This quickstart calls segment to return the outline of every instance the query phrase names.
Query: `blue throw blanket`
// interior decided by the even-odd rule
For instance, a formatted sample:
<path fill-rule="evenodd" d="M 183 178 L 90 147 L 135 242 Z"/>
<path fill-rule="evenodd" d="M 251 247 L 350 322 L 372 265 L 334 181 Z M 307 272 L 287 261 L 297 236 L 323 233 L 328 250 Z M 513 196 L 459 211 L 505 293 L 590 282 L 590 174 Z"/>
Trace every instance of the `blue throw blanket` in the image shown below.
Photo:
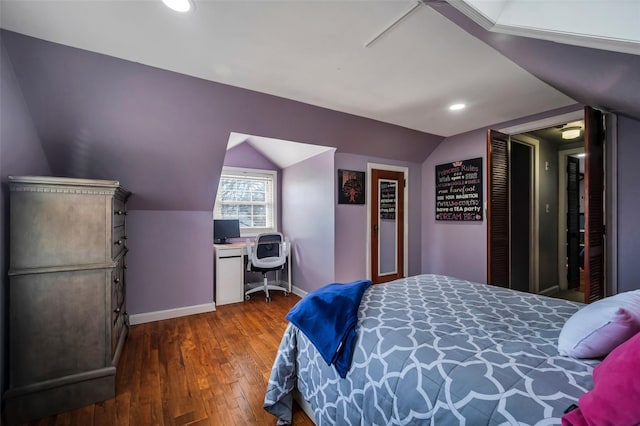
<path fill-rule="evenodd" d="M 341 377 L 345 378 L 351 362 L 356 333 L 355 329 L 357 322 L 360 302 L 365 291 L 371 284 L 371 280 L 361 280 L 346 284 L 338 283 L 329 284 L 309 293 L 291 309 L 286 318 L 303 332 L 314 345 L 325 361 L 329 365 L 333 364 Z"/>

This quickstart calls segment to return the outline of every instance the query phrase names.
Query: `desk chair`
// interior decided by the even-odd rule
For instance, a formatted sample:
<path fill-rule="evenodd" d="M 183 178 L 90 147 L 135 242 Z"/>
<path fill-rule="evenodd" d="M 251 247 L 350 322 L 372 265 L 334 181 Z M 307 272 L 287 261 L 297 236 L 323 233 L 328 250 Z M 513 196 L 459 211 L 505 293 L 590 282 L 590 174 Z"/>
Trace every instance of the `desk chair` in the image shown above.
<path fill-rule="evenodd" d="M 264 283 L 263 287 L 248 288 L 245 292 L 245 300 L 250 300 L 250 294 L 259 291 L 265 291 L 267 303 L 271 300 L 268 290 L 275 290 L 284 291 L 285 296 L 288 295 L 287 289 L 279 285 L 268 283 L 267 272 L 283 270 L 287 259 L 289 246 L 288 242 L 280 232 L 259 234 L 255 239 L 254 245 L 252 247 L 250 240 L 246 239 L 247 245 L 247 255 L 248 259 L 247 270 L 261 272 L 263 276 Z"/>

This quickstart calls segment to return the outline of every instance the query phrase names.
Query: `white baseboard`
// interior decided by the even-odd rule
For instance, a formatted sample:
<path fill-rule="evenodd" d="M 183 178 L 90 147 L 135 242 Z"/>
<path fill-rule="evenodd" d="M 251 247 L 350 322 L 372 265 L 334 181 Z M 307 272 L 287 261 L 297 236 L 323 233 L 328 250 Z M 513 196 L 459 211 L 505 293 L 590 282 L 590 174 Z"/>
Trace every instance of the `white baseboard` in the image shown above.
<path fill-rule="evenodd" d="M 197 314 L 208 312 L 212 312 L 216 310 L 215 303 L 204 304 L 184 307 L 165 310 L 145 313 L 130 315 L 129 319 L 131 325 L 139 324 L 168 319 Z"/>
<path fill-rule="evenodd" d="M 538 294 L 543 295 L 547 295 L 552 294 L 559 291 L 559 286 L 557 285 L 555 285 L 551 287 L 539 292 Z"/>
<path fill-rule="evenodd" d="M 138 314 L 130 315 L 129 320 L 131 325 L 141 324 L 150 322 L 157 321 L 191 315 L 208 312 L 212 312 L 216 310 L 216 306 L 215 303 L 207 303 L 209 304 L 204 304 L 171 309 Z M 308 292 L 292 285 L 292 293 L 301 297 L 306 296 Z"/>
<path fill-rule="evenodd" d="M 302 298 L 308 294 L 308 292 L 299 288 L 295 286 L 292 286 L 292 293 Z"/>

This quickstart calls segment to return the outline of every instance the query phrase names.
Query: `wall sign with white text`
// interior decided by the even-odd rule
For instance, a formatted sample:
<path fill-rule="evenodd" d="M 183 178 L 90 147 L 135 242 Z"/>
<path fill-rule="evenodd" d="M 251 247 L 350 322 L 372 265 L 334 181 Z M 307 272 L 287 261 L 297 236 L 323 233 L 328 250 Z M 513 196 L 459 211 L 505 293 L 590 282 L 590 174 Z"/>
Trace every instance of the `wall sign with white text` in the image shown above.
<path fill-rule="evenodd" d="M 379 185 L 380 190 L 379 201 L 380 220 L 381 219 L 395 220 L 396 216 L 397 190 L 395 181 L 387 180 L 380 180 Z"/>
<path fill-rule="evenodd" d="M 483 221 L 483 186 L 482 157 L 467 160 L 437 165 L 435 169 L 436 177 L 436 197 L 435 210 L 436 220 L 463 221 Z"/>

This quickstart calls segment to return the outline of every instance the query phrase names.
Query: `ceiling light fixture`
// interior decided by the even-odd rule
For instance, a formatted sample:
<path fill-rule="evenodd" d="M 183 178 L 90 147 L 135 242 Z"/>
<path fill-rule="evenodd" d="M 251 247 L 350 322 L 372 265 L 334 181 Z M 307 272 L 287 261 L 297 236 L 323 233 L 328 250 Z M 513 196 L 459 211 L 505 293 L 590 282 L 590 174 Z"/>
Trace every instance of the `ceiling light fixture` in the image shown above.
<path fill-rule="evenodd" d="M 581 133 L 581 127 L 577 126 L 567 126 L 561 129 L 562 139 L 567 140 L 575 139 L 579 137 Z"/>
<path fill-rule="evenodd" d="M 449 106 L 449 110 L 454 111 L 456 111 L 464 109 L 467 106 L 463 103 L 457 103 Z"/>
<path fill-rule="evenodd" d="M 171 9 L 178 12 L 187 12 L 193 8 L 193 4 L 191 0 L 161 0 L 165 5 Z"/>

